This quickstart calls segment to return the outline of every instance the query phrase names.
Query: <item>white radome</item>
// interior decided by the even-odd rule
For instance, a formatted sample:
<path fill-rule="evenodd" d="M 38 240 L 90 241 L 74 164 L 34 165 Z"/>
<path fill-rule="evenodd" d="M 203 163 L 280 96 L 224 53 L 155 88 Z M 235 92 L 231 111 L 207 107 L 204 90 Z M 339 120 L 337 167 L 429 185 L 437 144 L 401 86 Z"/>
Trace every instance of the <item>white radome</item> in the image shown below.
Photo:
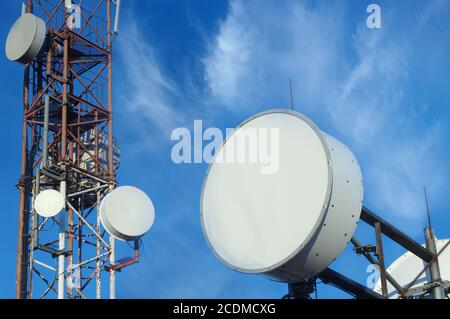
<path fill-rule="evenodd" d="M 24 64 L 31 62 L 41 51 L 44 46 L 47 31 L 45 22 L 40 18 L 30 13 L 25 13 L 17 20 L 9 32 L 6 43 L 5 49 L 7 58 L 11 61 L 15 61 Z"/>
<path fill-rule="evenodd" d="M 273 279 L 285 282 L 296 282 L 311 278 L 327 268 L 343 250 L 350 240 L 358 222 L 362 206 L 363 190 L 361 172 L 356 159 L 347 147 L 334 138 L 321 132 L 309 119 L 299 113 L 284 109 L 268 111 L 254 116 L 244 122 L 226 141 L 211 164 L 205 177 L 201 199 L 201 220 L 203 232 L 212 251 L 225 265 L 239 272 L 265 275 Z M 216 160 L 230 151 L 248 128 L 279 130 L 279 170 L 274 174 L 261 174 L 262 163 L 235 164 Z"/>
<path fill-rule="evenodd" d="M 59 214 L 63 210 L 64 206 L 64 198 L 61 193 L 55 190 L 44 190 L 37 195 L 34 202 L 34 210 L 41 216 L 45 218 L 50 218 L 55 216 Z"/>
<path fill-rule="evenodd" d="M 406 252 L 391 264 L 386 270 L 402 287 L 406 288 L 419 274 L 426 266 L 425 262 L 411 252 Z M 439 262 L 441 278 L 443 281 L 450 280 L 450 249 L 446 248 L 439 257 Z M 420 276 L 420 277 L 417 281 L 411 288 L 415 288 L 431 281 L 428 270 Z M 389 298 L 394 299 L 398 298 L 398 294 L 395 288 L 388 281 L 387 284 Z M 449 238 L 445 240 L 436 240 L 436 247 L 438 252 L 440 252 L 450 240 Z M 374 291 L 381 294 L 381 280 L 378 280 L 376 285 Z"/>
<path fill-rule="evenodd" d="M 114 190 L 104 198 L 100 205 L 100 218 L 102 224 L 109 234 L 117 239 L 125 241 L 129 241 L 137 239 L 147 233 L 153 225 L 155 217 L 155 213 L 154 206 L 150 198 L 142 191 L 137 188 L 129 186 L 123 186 Z"/>

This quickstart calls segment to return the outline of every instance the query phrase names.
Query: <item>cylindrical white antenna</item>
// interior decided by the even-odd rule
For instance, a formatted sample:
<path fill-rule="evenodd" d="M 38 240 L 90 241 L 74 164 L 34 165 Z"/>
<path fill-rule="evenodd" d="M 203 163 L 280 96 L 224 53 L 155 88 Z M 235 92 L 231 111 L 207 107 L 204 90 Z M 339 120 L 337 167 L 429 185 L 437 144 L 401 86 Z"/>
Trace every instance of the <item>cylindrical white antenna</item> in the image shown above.
<path fill-rule="evenodd" d="M 120 16 L 121 0 L 115 0 L 116 8 L 115 18 L 113 34 L 116 36 L 117 36 L 119 32 L 120 20 Z"/>
<path fill-rule="evenodd" d="M 22 2 L 21 13 L 21 15 L 24 15 L 27 11 L 27 7 L 26 3 Z"/>
<path fill-rule="evenodd" d="M 67 9 L 71 9 L 72 5 L 72 1 L 70 0 L 65 0 L 65 8 Z"/>

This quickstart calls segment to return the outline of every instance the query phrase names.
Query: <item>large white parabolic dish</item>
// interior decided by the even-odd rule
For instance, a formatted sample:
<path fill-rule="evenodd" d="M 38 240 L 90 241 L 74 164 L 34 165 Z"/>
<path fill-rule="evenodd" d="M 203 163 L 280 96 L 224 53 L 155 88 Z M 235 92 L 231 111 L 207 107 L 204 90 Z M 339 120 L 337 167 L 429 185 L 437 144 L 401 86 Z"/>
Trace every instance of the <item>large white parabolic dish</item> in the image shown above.
<path fill-rule="evenodd" d="M 205 178 L 201 198 L 201 221 L 204 234 L 212 251 L 228 267 L 243 273 L 262 274 L 284 282 L 295 282 L 307 279 L 326 269 L 344 249 L 351 238 L 358 221 L 362 207 L 363 189 L 361 172 L 356 159 L 347 147 L 334 138 L 321 132 L 309 119 L 299 113 L 284 109 L 267 111 L 254 116 L 244 122 L 229 137 L 217 154 L 215 160 L 211 164 Z M 249 131 L 248 129 L 255 129 L 259 132 L 266 130 L 279 129 L 279 170 L 274 174 L 261 174 L 261 168 L 267 165 L 260 163 L 231 163 L 226 160 L 219 160 L 234 149 L 238 156 L 240 148 L 236 146 Z"/>
<path fill-rule="evenodd" d="M 406 288 L 426 266 L 426 263 L 414 254 L 408 251 L 392 263 L 386 270 L 402 287 Z M 445 249 L 438 258 L 440 269 L 441 279 L 445 281 L 450 279 L 450 248 Z M 412 287 L 413 288 L 421 286 L 431 281 L 429 271 L 425 271 Z M 394 299 L 398 297 L 398 294 L 395 288 L 387 281 L 387 285 L 389 298 Z M 441 251 L 450 239 L 444 240 L 436 240 L 436 246 L 438 254 Z M 374 291 L 381 294 L 381 280 L 378 280 L 376 285 Z"/>
<path fill-rule="evenodd" d="M 6 43 L 5 49 L 7 58 L 11 61 L 15 61 L 26 64 L 32 61 L 40 52 L 43 48 L 46 36 L 46 24 L 42 19 L 30 13 L 25 13 L 17 20 L 9 32 Z"/>
<path fill-rule="evenodd" d="M 149 231 L 154 222 L 155 216 L 155 212 L 153 204 L 149 197 L 142 191 L 137 188 L 129 186 L 122 186 L 114 190 L 104 198 L 100 205 L 100 216 L 101 222 L 105 229 L 114 237 L 120 240 L 129 241 L 137 239 Z"/>

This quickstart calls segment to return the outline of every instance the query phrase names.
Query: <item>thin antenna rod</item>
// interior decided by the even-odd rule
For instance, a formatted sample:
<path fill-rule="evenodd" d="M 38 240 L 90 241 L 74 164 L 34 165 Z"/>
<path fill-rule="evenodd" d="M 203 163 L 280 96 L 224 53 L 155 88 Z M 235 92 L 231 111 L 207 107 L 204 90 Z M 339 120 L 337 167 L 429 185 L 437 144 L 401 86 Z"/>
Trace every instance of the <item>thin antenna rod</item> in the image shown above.
<path fill-rule="evenodd" d="M 114 25 L 113 34 L 115 37 L 118 36 L 119 32 L 120 17 L 121 1 L 122 0 L 117 0 L 114 2 L 116 5 L 116 9 Z"/>
<path fill-rule="evenodd" d="M 431 216 L 428 202 L 428 198 L 427 194 L 426 187 L 424 187 L 424 192 L 426 207 L 427 211 L 428 225 L 431 229 L 432 225 L 431 220 Z"/>
<path fill-rule="evenodd" d="M 290 77 L 289 82 L 289 89 L 290 93 L 291 109 L 294 110 L 295 110 L 294 98 L 293 93 L 292 80 Z"/>

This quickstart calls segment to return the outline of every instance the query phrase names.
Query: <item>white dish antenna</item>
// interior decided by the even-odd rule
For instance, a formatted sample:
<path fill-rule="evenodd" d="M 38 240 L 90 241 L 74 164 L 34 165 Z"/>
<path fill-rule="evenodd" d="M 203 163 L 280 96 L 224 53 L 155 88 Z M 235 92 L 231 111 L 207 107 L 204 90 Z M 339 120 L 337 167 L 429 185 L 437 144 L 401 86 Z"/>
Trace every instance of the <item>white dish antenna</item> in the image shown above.
<path fill-rule="evenodd" d="M 406 288 L 426 266 L 426 263 L 421 259 L 412 253 L 408 251 L 392 263 L 386 270 L 398 283 L 402 287 Z M 450 280 L 450 249 L 445 249 L 439 257 L 439 262 L 441 278 L 443 281 Z M 411 288 L 419 287 L 432 281 L 428 271 L 425 271 L 417 281 Z M 387 285 L 389 298 L 394 299 L 398 298 L 398 294 L 395 288 L 387 281 Z M 450 239 L 444 240 L 436 240 L 437 253 L 441 251 Z M 374 291 L 381 294 L 381 280 L 378 280 L 376 285 Z M 449 293 L 448 297 L 450 297 Z"/>
<path fill-rule="evenodd" d="M 128 241 L 137 239 L 149 231 L 154 222 L 155 216 L 155 212 L 153 204 L 149 197 L 142 191 L 134 187 L 128 186 L 123 186 L 114 190 L 105 197 L 100 205 L 100 218 L 102 224 L 108 233 L 119 240 Z"/>
<path fill-rule="evenodd" d="M 34 202 L 34 208 L 37 213 L 41 216 L 45 218 L 49 218 L 53 217 L 57 215 L 62 211 L 65 206 L 65 201 L 63 195 L 59 192 L 55 190 L 44 190 L 37 195 Z"/>
<path fill-rule="evenodd" d="M 204 234 L 212 251 L 228 267 L 243 273 L 262 274 L 284 282 L 297 282 L 313 277 L 328 267 L 342 251 L 351 239 L 359 218 L 362 206 L 363 189 L 361 172 L 356 159 L 347 147 L 334 138 L 322 132 L 306 117 L 296 112 L 284 109 L 273 110 L 256 115 L 245 121 L 227 140 L 218 152 L 205 177 L 201 199 L 201 221 Z M 235 164 L 219 158 L 226 158 L 226 154 L 245 155 L 239 153 L 246 150 L 235 146 L 248 136 L 249 128 L 259 132 L 279 130 L 279 170 L 274 174 L 261 175 L 261 169 L 267 165 L 255 163 Z"/>
<path fill-rule="evenodd" d="M 15 61 L 26 64 L 32 61 L 41 51 L 44 45 L 47 31 L 45 22 L 40 18 L 30 13 L 25 13 L 15 22 L 8 35 L 6 43 L 6 56 L 11 61 Z"/>

